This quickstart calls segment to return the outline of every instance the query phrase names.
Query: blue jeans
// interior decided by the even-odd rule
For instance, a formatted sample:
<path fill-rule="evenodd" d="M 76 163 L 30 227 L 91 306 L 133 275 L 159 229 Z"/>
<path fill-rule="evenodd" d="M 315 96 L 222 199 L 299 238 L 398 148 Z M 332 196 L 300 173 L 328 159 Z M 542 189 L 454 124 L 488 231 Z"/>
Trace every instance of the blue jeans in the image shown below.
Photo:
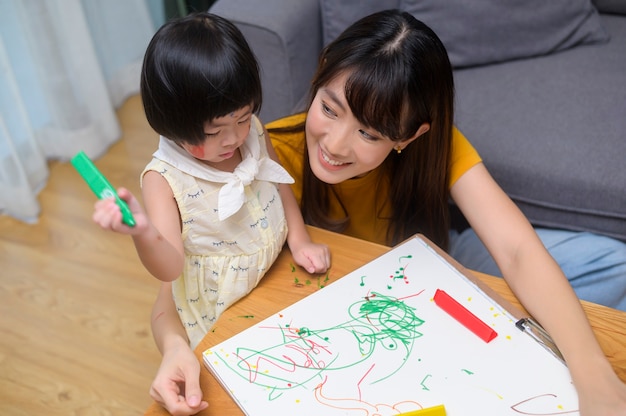
<path fill-rule="evenodd" d="M 622 242 L 611 238 L 589 233 L 537 228 L 536 231 L 544 245 L 559 265 L 571 284 L 578 297 L 585 300 L 626 311 L 626 244 Z M 452 231 L 450 235 L 450 255 L 464 266 L 470 269 L 496 276 L 503 276 L 493 259 L 471 228 L 459 233 Z"/>

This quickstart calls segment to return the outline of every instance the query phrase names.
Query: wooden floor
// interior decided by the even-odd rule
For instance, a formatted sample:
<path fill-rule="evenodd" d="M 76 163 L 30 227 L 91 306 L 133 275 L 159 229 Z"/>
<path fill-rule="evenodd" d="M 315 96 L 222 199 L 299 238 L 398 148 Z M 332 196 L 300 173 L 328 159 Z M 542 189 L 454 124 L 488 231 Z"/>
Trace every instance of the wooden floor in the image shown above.
<path fill-rule="evenodd" d="M 37 224 L 29 225 L 0 215 L 0 415 L 141 415 L 151 402 L 148 390 L 161 356 L 154 345 L 149 324 L 150 309 L 159 283 L 147 273 L 139 261 L 130 237 L 101 231 L 91 220 L 94 196 L 69 163 L 53 163 L 48 184 L 39 197 L 43 212 Z M 115 186 L 125 185 L 139 196 L 139 175 L 157 145 L 157 138 L 145 120 L 139 97 L 130 98 L 118 112 L 124 137 L 95 163 Z"/>

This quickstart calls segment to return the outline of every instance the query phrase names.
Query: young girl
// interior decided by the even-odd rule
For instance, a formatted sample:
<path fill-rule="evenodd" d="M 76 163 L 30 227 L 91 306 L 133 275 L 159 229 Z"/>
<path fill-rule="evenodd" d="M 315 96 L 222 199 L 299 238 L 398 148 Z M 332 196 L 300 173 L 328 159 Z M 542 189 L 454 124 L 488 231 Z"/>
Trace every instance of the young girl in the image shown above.
<path fill-rule="evenodd" d="M 161 135 L 158 149 L 142 174 L 142 189 L 146 212 L 126 189 L 119 189 L 119 196 L 128 202 L 136 221 L 134 228 L 122 224 L 120 210 L 112 199 L 98 201 L 92 218 L 103 228 L 131 235 L 142 262 L 151 274 L 163 282 L 159 297 L 174 299 L 180 321 L 161 319 L 179 329 L 181 322 L 185 330 L 163 340 L 155 330 L 158 347 L 165 353 L 169 346 L 184 343 L 187 349 L 196 345 L 223 311 L 254 288 L 274 261 L 287 240 L 295 261 L 311 273 L 326 271 L 330 261 L 327 246 L 311 243 L 289 184 L 294 181 L 276 161 L 274 152 L 255 114 L 261 106 L 261 87 L 257 63 L 242 34 L 233 24 L 220 17 L 206 13 L 198 13 L 167 23 L 155 34 L 146 51 L 141 78 L 141 92 L 146 116 L 152 128 Z"/>
<path fill-rule="evenodd" d="M 312 85 L 312 100 L 308 113 L 288 117 L 271 124 L 272 141 L 286 168 L 296 179 L 293 189 L 308 223 L 391 246 L 418 231 L 445 248 L 449 245 L 448 201 L 453 200 L 494 257 L 508 283 L 524 306 L 550 333 L 566 359 L 579 395 L 581 416 L 626 415 L 626 387 L 617 377 L 599 346 L 576 296 L 557 264 L 548 253 L 526 218 L 491 178 L 473 147 L 453 126 L 454 93 L 452 72 L 445 48 L 429 28 L 406 13 L 387 11 L 369 16 L 354 24 L 323 51 Z M 190 414 L 197 412 L 200 392 L 196 374 L 191 371 L 197 361 L 190 350 L 177 349 L 170 356 L 187 363 L 188 378 L 162 373 L 162 377 L 185 385 L 185 394 L 166 404 L 168 409 L 186 406 Z M 170 396 L 173 384 L 154 383 L 153 397 Z M 175 314 L 171 300 L 158 299 L 159 308 L 167 317 Z M 166 339 L 168 331 L 159 333 Z"/>

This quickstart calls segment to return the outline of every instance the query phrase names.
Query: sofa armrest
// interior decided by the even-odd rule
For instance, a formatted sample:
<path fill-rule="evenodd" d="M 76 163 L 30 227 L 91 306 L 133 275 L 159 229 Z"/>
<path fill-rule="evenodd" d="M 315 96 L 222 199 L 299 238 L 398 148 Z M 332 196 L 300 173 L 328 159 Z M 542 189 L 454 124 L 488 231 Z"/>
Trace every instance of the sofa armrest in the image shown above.
<path fill-rule="evenodd" d="M 263 91 L 263 104 L 260 116 L 264 123 L 268 122 L 292 113 L 298 103 L 307 93 L 310 82 L 317 65 L 318 56 L 322 46 L 322 30 L 319 0 L 217 0 L 210 9 L 211 12 L 231 20 L 243 33 L 256 56 L 260 66 Z"/>

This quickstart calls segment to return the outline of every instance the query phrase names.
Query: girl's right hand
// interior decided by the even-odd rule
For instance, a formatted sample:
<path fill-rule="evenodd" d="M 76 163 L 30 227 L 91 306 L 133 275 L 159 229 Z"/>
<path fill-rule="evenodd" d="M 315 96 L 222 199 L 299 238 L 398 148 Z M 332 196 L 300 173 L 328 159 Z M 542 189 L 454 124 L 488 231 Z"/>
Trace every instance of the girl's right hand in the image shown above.
<path fill-rule="evenodd" d="M 97 201 L 94 206 L 94 212 L 92 216 L 93 221 L 99 225 L 102 229 L 115 231 L 124 234 L 137 235 L 147 229 L 148 225 L 148 218 L 143 208 L 133 194 L 125 188 L 119 188 L 117 191 L 120 198 L 127 203 L 132 213 L 136 223 L 134 227 L 130 227 L 122 222 L 122 214 L 120 209 L 113 197 L 102 199 Z"/>

